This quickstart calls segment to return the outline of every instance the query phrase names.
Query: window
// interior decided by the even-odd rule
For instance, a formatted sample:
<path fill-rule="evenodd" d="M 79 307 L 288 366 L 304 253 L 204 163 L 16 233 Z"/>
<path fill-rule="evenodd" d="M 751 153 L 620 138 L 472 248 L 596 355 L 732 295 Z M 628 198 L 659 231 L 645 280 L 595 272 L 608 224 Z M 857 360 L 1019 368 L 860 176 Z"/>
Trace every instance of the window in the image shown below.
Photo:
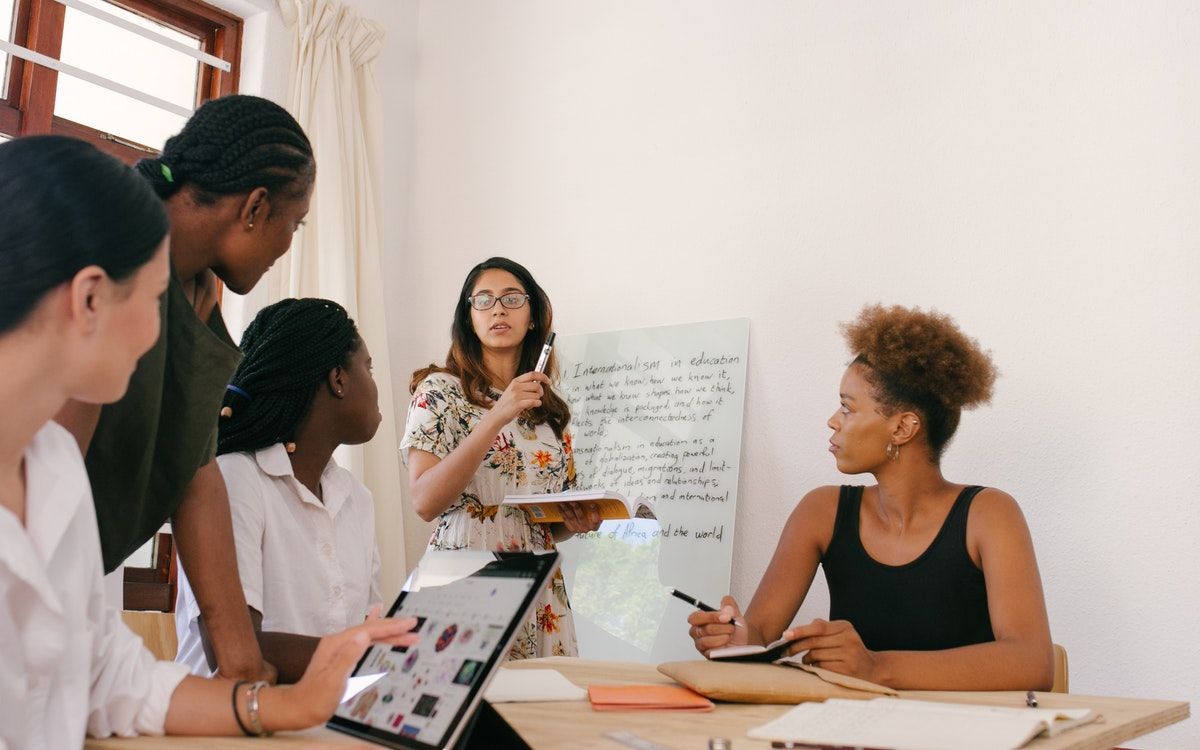
<path fill-rule="evenodd" d="M 120 91 L 21 58 L 0 46 L 0 143 L 20 135 L 55 133 L 85 139 L 130 164 L 160 149 L 167 138 L 180 130 L 192 110 L 204 101 L 237 91 L 242 20 L 197 0 L 0 0 L 0 43 L 16 45 L 108 82 Z M 159 574 L 152 558 L 163 542 L 150 541 L 125 564 L 148 569 L 126 575 L 126 603 L 130 605 L 130 588 L 140 590 L 173 585 L 173 580 L 144 579 L 147 574 Z M 155 605 L 170 610 L 175 602 L 168 591 Z M 219 60 L 229 61 L 229 71 L 217 68 Z M 188 52 L 208 54 L 207 63 Z M 151 32 L 155 40 L 138 33 L 138 29 Z"/>
<path fill-rule="evenodd" d="M 82 73 L 74 76 L 0 51 L 0 138 L 39 133 L 55 133 L 82 138 L 130 163 L 161 148 L 166 138 L 178 131 L 192 110 L 205 100 L 237 91 L 241 20 L 198 0 L 0 0 L 0 40 L 54 59 Z M 219 60 L 229 61 L 229 71 L 216 67 Z M 199 53 L 207 54 L 207 62 L 196 58 Z"/>
<path fill-rule="evenodd" d="M 0 41 L 11 42 L 14 20 L 15 0 L 0 0 Z M 0 60 L 0 100 L 7 99 L 8 61 L 8 55 L 1 55 Z"/>

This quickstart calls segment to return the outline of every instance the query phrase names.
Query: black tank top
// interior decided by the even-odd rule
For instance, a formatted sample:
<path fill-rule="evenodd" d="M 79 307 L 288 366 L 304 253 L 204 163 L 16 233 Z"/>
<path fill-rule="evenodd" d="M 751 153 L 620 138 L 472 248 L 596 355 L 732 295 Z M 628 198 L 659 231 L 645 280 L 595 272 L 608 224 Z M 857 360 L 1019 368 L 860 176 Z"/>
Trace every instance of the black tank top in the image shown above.
<path fill-rule="evenodd" d="M 861 543 L 859 523 L 863 486 L 841 486 L 833 537 L 822 561 L 830 593 L 830 619 L 851 621 L 868 650 L 938 650 L 993 641 L 983 572 L 971 561 L 966 544 L 967 519 L 971 503 L 982 487 L 966 487 L 959 495 L 943 525 L 928 548 L 912 562 L 898 566 L 884 565 L 871 558 Z"/>

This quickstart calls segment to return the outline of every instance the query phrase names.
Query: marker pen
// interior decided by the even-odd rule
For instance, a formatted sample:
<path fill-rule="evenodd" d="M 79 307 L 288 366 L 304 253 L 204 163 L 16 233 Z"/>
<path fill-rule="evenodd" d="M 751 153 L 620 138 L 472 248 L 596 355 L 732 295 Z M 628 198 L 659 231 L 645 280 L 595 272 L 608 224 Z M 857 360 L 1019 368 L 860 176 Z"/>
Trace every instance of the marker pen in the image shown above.
<path fill-rule="evenodd" d="M 556 334 L 551 331 L 542 349 L 534 371 L 540 373 L 544 373 L 546 367 L 551 353 Z"/>

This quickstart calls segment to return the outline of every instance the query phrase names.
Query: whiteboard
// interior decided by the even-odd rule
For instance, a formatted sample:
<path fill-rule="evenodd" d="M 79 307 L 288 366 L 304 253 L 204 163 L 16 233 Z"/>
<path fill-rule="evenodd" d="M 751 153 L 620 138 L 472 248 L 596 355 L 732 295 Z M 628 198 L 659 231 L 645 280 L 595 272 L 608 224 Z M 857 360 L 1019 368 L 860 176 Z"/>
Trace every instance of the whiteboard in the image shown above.
<path fill-rule="evenodd" d="M 749 330 L 749 319 L 728 320 L 559 337 L 555 345 L 560 367 L 560 388 L 571 407 L 574 454 L 580 488 L 606 489 L 649 500 L 656 506 L 658 521 L 606 521 L 598 531 L 559 544 L 582 657 L 656 662 L 698 657 L 687 635 L 686 617 L 693 609 L 666 594 L 667 587 L 678 588 L 715 606 L 729 589 L 739 473 Z"/>

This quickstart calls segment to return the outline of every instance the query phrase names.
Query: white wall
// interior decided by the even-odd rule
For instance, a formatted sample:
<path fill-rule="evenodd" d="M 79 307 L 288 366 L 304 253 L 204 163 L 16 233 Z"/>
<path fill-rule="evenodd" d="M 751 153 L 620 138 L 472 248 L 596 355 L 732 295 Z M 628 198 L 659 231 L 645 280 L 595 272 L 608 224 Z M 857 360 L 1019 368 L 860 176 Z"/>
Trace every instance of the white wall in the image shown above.
<path fill-rule="evenodd" d="M 528 264 L 553 296 L 560 332 L 571 333 L 744 316 L 753 321 L 733 593 L 748 601 L 766 565 L 784 518 L 806 487 L 842 481 L 824 449 L 846 353 L 836 327 L 870 301 L 930 306 L 949 313 L 993 352 L 1003 374 L 993 406 L 967 415 L 944 464 L 949 478 L 1006 488 L 1024 507 L 1038 548 L 1055 639 L 1070 649 L 1074 692 L 1188 699 L 1200 705 L 1198 628 L 1200 399 L 1197 395 L 1200 249 L 1200 9 L 1189 3 L 995 3 L 627 2 L 434 0 L 420 3 L 415 36 L 415 59 L 391 57 L 395 115 L 413 105 L 411 152 L 396 147 L 388 245 L 396 254 L 390 314 L 398 409 L 403 420 L 407 371 L 444 355 L 453 300 L 467 268 L 493 252 Z M 1135 744 L 1147 748 L 1200 746 L 1200 724 L 1195 719 Z M 804 606 L 804 619 L 827 613 L 823 588 Z"/>

